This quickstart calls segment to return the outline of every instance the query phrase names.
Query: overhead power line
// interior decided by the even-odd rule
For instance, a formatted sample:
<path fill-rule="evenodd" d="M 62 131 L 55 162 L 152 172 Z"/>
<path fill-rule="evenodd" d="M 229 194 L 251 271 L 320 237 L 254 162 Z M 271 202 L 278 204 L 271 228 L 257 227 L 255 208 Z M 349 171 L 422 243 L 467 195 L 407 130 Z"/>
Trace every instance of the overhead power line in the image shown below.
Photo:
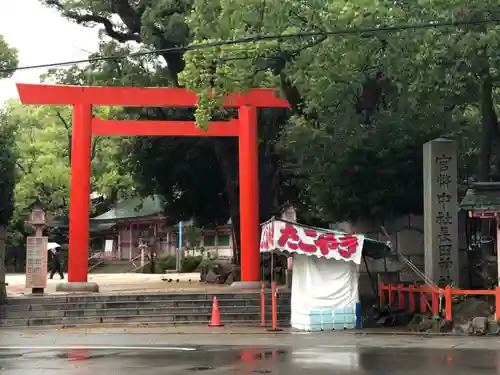
<path fill-rule="evenodd" d="M 500 24 L 500 19 L 485 19 L 487 20 L 467 21 L 431 22 L 416 24 L 403 24 L 397 25 L 366 28 L 344 28 L 331 31 L 307 32 L 296 33 L 290 34 L 258 35 L 235 39 L 204 43 L 192 44 L 183 46 L 124 54 L 125 55 L 98 56 L 82 60 L 76 60 L 18 67 L 14 69 L 0 69 L 0 73 L 9 73 L 20 70 L 24 70 L 55 67 L 110 60 L 119 60 L 131 57 L 137 57 L 149 55 L 191 51 L 230 45 L 245 44 L 264 41 L 296 39 L 326 36 L 341 36 L 352 35 L 373 34 L 377 33 L 410 30 L 467 26 L 491 24 Z"/>

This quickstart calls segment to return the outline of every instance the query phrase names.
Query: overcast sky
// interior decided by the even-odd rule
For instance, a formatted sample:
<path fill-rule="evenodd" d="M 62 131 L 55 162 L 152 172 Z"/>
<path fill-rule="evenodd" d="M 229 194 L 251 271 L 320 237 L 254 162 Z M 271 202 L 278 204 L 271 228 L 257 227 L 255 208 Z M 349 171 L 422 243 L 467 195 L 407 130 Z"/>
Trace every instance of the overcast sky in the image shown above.
<path fill-rule="evenodd" d="M 19 66 L 24 66 L 74 60 L 86 59 L 89 54 L 84 51 L 97 52 L 99 40 L 96 29 L 85 28 L 69 21 L 60 16 L 57 11 L 42 6 L 39 0 L 0 0 L 0 32 L 4 37 L 9 45 L 19 49 Z M 19 70 L 11 79 L 0 80 L 0 105 L 6 100 L 13 97 L 17 97 L 17 92 L 15 86 L 15 82 L 32 83 L 38 83 L 40 75 L 44 73 L 46 69 Z"/>

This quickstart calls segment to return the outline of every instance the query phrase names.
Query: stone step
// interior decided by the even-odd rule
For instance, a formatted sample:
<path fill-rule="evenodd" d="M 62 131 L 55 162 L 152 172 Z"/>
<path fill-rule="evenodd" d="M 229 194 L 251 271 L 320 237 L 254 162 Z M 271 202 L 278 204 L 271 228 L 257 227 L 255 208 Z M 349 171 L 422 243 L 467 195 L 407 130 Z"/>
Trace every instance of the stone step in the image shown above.
<path fill-rule="evenodd" d="M 0 325 L 9 327 L 44 326 L 59 326 L 61 327 L 89 325 L 93 326 L 100 325 L 135 322 L 140 323 L 155 322 L 165 324 L 208 324 L 211 316 L 209 313 L 201 313 L 179 314 L 126 315 L 100 316 L 66 317 L 25 318 L 0 319 Z M 239 312 L 237 313 L 227 313 L 221 314 L 222 322 L 228 324 L 234 322 L 251 322 L 257 324 L 260 322 L 260 314 L 251 312 Z M 280 321 L 285 322 L 289 321 L 289 317 L 282 317 Z"/>
<path fill-rule="evenodd" d="M 173 307 L 156 307 L 108 308 L 94 309 L 90 308 L 76 309 L 41 310 L 23 311 L 5 311 L 3 315 L 4 319 L 23 318 L 55 317 L 103 316 L 128 315 L 172 314 L 183 315 L 197 313 L 211 314 L 211 306 Z M 252 313 L 260 315 L 260 306 L 220 306 L 220 310 L 221 314 Z M 290 312 L 290 307 L 279 306 L 279 312 Z M 269 305 L 265 312 L 271 314 L 271 308 Z"/>
<path fill-rule="evenodd" d="M 130 272 L 134 267 L 133 262 L 129 260 L 121 261 L 114 261 L 104 260 L 96 267 L 91 269 L 88 273 L 101 274 L 126 273 Z"/>
<path fill-rule="evenodd" d="M 0 326 L 4 327 L 37 326 L 88 326 L 106 324 L 144 324 L 151 321 L 157 324 L 206 324 L 210 318 L 213 299 L 217 295 L 223 321 L 233 322 L 252 322 L 257 325 L 260 321 L 260 311 L 261 297 L 260 293 L 246 293 L 156 293 L 109 295 L 75 295 L 13 298 L 8 299 L 8 304 L 0 307 Z M 289 323 L 291 298 L 289 292 L 278 294 L 278 319 Z M 271 321 L 271 293 L 265 295 L 266 321 Z"/>
<path fill-rule="evenodd" d="M 16 305 L 8 305 L 5 311 L 12 312 L 36 311 L 59 310 L 99 309 L 135 308 L 152 307 L 163 307 L 178 308 L 204 306 L 209 307 L 213 304 L 213 300 L 158 300 L 136 301 L 123 301 L 118 301 L 83 302 L 59 303 L 43 303 Z M 253 299 L 222 299 L 218 301 L 220 307 L 229 306 L 260 306 L 261 301 L 260 297 Z M 271 306 L 271 297 L 265 297 L 265 306 Z M 280 299 L 279 304 L 290 304 L 290 299 Z"/>
<path fill-rule="evenodd" d="M 161 300 L 212 300 L 216 296 L 219 300 L 236 299 L 260 299 L 260 292 L 250 293 L 240 292 L 242 293 L 154 293 L 132 294 L 115 294 L 73 295 L 51 296 L 45 296 L 35 297 L 31 296 L 10 298 L 6 301 L 8 306 L 16 305 L 35 304 L 51 304 L 85 302 L 98 302 L 121 301 L 138 301 Z M 278 293 L 278 299 L 285 298 L 290 298 L 290 291 Z M 266 296 L 270 297 L 271 293 L 266 292 Z"/>
<path fill-rule="evenodd" d="M 28 327 L 34 329 L 39 328 L 43 329 L 66 328 L 76 327 L 81 329 L 90 328 L 88 329 L 104 327 L 108 328 L 115 327 L 161 327 L 181 325 L 193 325 L 204 326 L 209 324 L 209 320 L 205 321 L 200 321 L 188 322 L 184 321 L 174 322 L 163 321 L 157 318 L 157 319 L 139 321 L 135 320 L 123 321 L 118 320 L 114 321 L 108 321 L 100 323 L 92 322 L 85 323 L 79 322 L 76 324 L 70 324 L 66 323 L 65 325 L 57 323 L 53 324 L 35 325 L 30 326 L 24 321 L 21 323 L 2 326 L 0 320 L 0 325 L 3 330 L 12 329 L 18 329 L 22 327 Z M 250 322 L 243 320 L 230 320 L 224 319 L 222 324 L 234 327 L 248 327 Z M 290 319 L 286 319 L 282 320 L 277 320 L 277 326 L 283 328 L 290 327 Z M 259 322 L 251 321 L 251 326 L 260 326 Z M 269 328 L 271 325 L 271 320 L 267 320 L 265 328 Z"/>

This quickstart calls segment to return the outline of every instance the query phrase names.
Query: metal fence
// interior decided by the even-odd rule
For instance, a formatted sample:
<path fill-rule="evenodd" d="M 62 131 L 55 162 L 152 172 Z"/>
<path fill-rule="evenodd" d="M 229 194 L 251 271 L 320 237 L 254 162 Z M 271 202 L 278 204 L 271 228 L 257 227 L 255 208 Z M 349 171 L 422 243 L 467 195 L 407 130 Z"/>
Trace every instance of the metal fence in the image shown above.
<path fill-rule="evenodd" d="M 436 286 L 431 287 L 418 285 L 388 284 L 380 283 L 379 290 L 380 306 L 396 307 L 402 309 L 408 309 L 411 313 L 416 312 L 425 313 L 429 312 L 436 316 L 443 315 L 446 320 L 451 321 L 453 318 L 453 295 L 470 296 L 475 296 L 479 295 L 486 296 L 493 296 L 495 299 L 495 319 L 500 320 L 500 286 L 492 290 L 467 290 L 455 289 L 450 286 L 444 288 L 440 288 Z M 444 299 L 443 303 L 439 300 Z"/>

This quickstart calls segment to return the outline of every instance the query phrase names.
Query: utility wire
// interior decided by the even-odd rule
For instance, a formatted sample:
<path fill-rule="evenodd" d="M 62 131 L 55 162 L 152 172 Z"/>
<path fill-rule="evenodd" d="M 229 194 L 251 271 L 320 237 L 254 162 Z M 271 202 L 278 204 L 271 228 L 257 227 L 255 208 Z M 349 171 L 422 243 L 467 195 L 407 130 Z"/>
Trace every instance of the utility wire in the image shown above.
<path fill-rule="evenodd" d="M 293 34 L 258 35 L 235 39 L 204 43 L 192 44 L 183 46 L 139 52 L 113 56 L 97 56 L 82 60 L 76 60 L 43 64 L 24 66 L 8 69 L 0 69 L 0 73 L 9 73 L 20 70 L 24 70 L 55 67 L 111 60 L 119 60 L 131 57 L 138 57 L 155 54 L 160 54 L 175 53 L 205 49 L 223 46 L 242 44 L 247 44 L 257 42 L 275 40 L 282 40 L 330 36 L 343 36 L 350 35 L 371 34 L 385 32 L 439 28 L 482 25 L 489 24 L 496 24 L 500 23 L 500 19 L 485 19 L 487 20 L 466 21 L 432 22 L 417 24 L 405 24 L 367 28 L 346 28 L 330 31 L 293 33 Z"/>

